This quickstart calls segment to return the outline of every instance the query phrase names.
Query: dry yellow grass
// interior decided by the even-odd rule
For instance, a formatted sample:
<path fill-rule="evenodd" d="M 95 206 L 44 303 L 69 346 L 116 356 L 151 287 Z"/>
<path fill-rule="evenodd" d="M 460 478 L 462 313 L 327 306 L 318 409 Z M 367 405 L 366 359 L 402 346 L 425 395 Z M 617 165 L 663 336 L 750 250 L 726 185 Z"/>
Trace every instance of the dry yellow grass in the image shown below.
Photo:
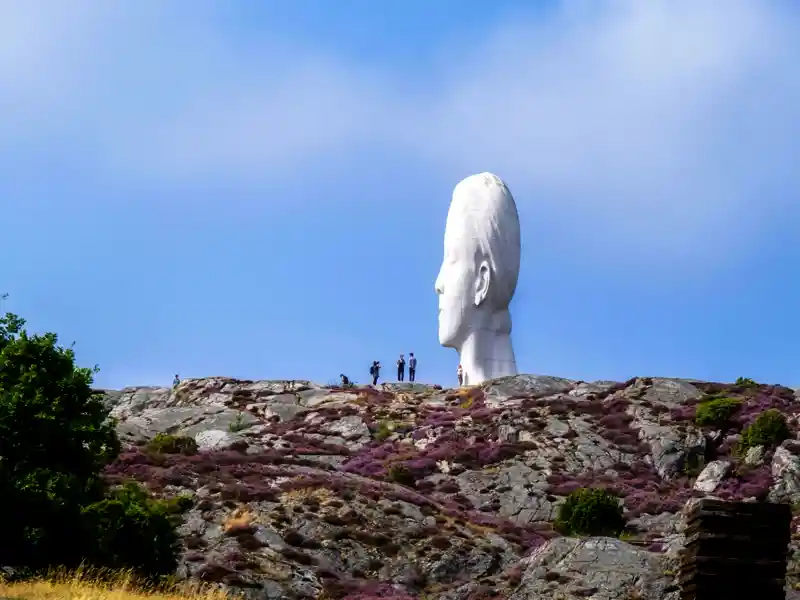
<path fill-rule="evenodd" d="M 334 495 L 329 489 L 325 488 L 306 487 L 285 492 L 280 495 L 280 503 L 291 506 L 302 503 L 308 499 L 313 499 L 322 504 L 324 504 L 332 499 Z"/>
<path fill-rule="evenodd" d="M 233 511 L 223 524 L 223 530 L 225 533 L 232 534 L 241 531 L 248 531 L 256 520 L 250 511 L 245 507 L 239 507 Z"/>
<path fill-rule="evenodd" d="M 148 589 L 142 586 L 128 573 L 119 573 L 113 576 L 105 576 L 93 575 L 88 572 L 79 571 L 68 574 L 57 573 L 42 579 L 20 582 L 8 583 L 0 580 L 0 599 L 5 597 L 22 600 L 228 600 L 231 598 L 220 590 L 186 585 L 167 590 Z"/>

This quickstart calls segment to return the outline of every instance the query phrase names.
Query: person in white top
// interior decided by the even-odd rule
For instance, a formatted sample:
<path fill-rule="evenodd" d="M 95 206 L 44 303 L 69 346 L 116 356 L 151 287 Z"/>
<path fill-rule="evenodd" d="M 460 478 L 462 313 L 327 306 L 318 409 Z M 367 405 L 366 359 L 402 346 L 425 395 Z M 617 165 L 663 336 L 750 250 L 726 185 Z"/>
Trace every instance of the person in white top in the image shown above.
<path fill-rule="evenodd" d="M 459 386 L 463 386 L 463 372 L 462 365 L 460 364 L 458 365 L 457 374 L 458 378 Z"/>

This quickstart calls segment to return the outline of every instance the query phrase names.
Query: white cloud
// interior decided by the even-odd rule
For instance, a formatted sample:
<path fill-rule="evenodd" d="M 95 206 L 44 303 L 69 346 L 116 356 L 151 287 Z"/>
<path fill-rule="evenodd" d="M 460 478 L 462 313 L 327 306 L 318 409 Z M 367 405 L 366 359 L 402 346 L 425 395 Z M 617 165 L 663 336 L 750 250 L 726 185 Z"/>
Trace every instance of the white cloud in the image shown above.
<path fill-rule="evenodd" d="M 0 105 L 13 117 L 0 127 L 6 151 L 21 142 L 80 145 L 85 157 L 117 176 L 161 182 L 226 178 L 254 181 L 288 177 L 335 157 L 345 163 L 353 150 L 376 147 L 428 161 L 451 174 L 493 170 L 508 180 L 519 201 L 588 232 L 600 224 L 625 246 L 635 245 L 673 259 L 684 254 L 734 251 L 740 230 L 789 207 L 763 191 L 776 184 L 788 190 L 782 197 L 795 198 L 799 177 L 792 168 L 800 147 L 800 70 L 797 64 L 798 11 L 789 3 L 736 0 L 625 0 L 565 1 L 562 13 L 537 23 L 516 20 L 487 26 L 485 39 L 464 38 L 462 55 L 438 61 L 435 75 L 367 68 L 273 36 L 255 44 L 220 25 L 211 4 L 184 4 L 76 1 L 67 12 L 41 0 L 0 0 L 0 35 L 0 71 Z M 718 232 L 709 244 L 708 229 Z"/>

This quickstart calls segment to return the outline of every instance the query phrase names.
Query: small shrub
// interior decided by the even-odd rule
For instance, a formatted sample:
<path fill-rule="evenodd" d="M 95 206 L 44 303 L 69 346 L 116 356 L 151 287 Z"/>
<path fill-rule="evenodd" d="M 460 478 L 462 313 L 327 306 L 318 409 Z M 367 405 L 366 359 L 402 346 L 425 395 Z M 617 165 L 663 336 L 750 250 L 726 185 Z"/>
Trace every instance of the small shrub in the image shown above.
<path fill-rule="evenodd" d="M 623 515 L 623 509 L 616 496 L 601 488 L 580 488 L 570 493 L 560 507 L 555 524 L 557 530 L 566 535 L 598 535 L 617 536 L 623 530 L 625 523 Z"/>
<path fill-rule="evenodd" d="M 146 445 L 146 449 L 151 452 L 158 454 L 182 454 L 189 455 L 197 453 L 198 447 L 194 438 L 187 436 L 178 436 L 169 434 L 159 433 Z"/>
<path fill-rule="evenodd" d="M 250 427 L 251 423 L 246 422 L 244 416 L 244 412 L 239 411 L 235 417 L 233 422 L 229 424 L 228 428 L 230 432 L 235 433 L 241 431 Z"/>
<path fill-rule="evenodd" d="M 413 487 L 415 482 L 415 478 L 409 469 L 404 465 L 394 465 L 388 470 L 387 478 L 389 481 L 410 487 Z"/>
<path fill-rule="evenodd" d="M 743 387 L 747 388 L 758 387 L 758 383 L 753 380 L 754 379 L 748 378 L 740 377 L 735 381 L 735 385 L 739 387 Z"/>
<path fill-rule="evenodd" d="M 772 447 L 778 445 L 790 436 L 790 431 L 785 416 L 779 411 L 775 409 L 769 409 L 758 415 L 754 422 L 743 430 L 741 439 L 737 447 L 737 452 L 740 454 L 746 453 L 748 449 L 758 446 Z"/>
<path fill-rule="evenodd" d="M 182 494 L 173 497 L 161 500 L 163 504 L 165 512 L 176 515 L 184 513 L 194 506 L 194 498 L 187 494 Z"/>
<path fill-rule="evenodd" d="M 379 421 L 378 428 L 374 435 L 374 438 L 379 441 L 383 441 L 393 434 L 394 429 L 393 425 L 387 421 Z"/>
<path fill-rule="evenodd" d="M 731 418 L 742 405 L 742 401 L 734 398 L 716 398 L 718 399 L 709 400 L 702 402 L 697 407 L 695 415 L 695 423 L 699 426 L 723 427 L 728 424 Z"/>

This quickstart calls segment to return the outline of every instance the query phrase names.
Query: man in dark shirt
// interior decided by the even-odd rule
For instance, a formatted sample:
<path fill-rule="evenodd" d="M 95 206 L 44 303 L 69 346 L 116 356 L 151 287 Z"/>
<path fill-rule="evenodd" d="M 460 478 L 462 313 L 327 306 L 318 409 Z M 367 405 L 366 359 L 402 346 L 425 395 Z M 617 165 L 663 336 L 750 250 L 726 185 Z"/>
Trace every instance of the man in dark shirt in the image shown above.
<path fill-rule="evenodd" d="M 397 362 L 397 378 L 400 383 L 404 380 L 405 366 L 406 362 L 402 353 Z"/>
<path fill-rule="evenodd" d="M 379 361 L 374 361 L 370 368 L 370 374 L 373 379 L 373 386 L 377 385 L 378 380 L 380 375 L 380 370 L 381 366 Z"/>

